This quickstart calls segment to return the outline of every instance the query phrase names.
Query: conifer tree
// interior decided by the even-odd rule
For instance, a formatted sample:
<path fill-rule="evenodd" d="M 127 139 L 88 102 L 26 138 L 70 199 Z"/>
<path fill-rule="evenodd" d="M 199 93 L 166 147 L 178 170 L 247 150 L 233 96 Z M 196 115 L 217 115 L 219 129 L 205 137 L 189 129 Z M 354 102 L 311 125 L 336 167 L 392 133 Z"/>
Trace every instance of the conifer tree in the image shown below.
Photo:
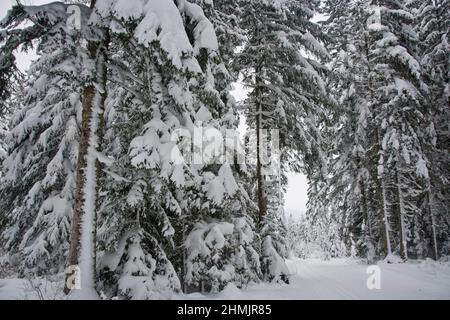
<path fill-rule="evenodd" d="M 101 197 L 99 236 L 101 249 L 107 252 L 105 265 L 101 265 L 103 276 L 114 284 L 127 263 L 127 247 L 118 244 L 131 242 L 134 247 L 139 248 L 140 256 L 151 256 L 151 259 L 138 258 L 153 272 L 138 272 L 130 288 L 120 284 L 130 281 L 119 281 L 119 287 L 104 288 L 116 294 L 133 297 L 137 285 L 151 291 L 163 291 L 169 287 L 173 290 L 193 290 L 212 291 L 222 289 L 229 281 L 241 286 L 258 279 L 259 259 L 253 247 L 253 221 L 246 213 L 246 204 L 249 200 L 239 183 L 239 177 L 233 173 L 235 165 L 234 160 L 222 164 L 216 155 L 207 153 L 208 145 L 225 141 L 208 141 L 208 132 L 225 137 L 226 130 L 235 129 L 237 125 L 232 104 L 228 103 L 227 87 L 215 83 L 216 75 L 227 72 L 218 54 L 218 46 L 212 25 L 197 5 L 180 0 L 176 5 L 169 2 L 148 3 L 145 11 L 126 12 L 110 22 L 114 27 L 115 56 L 111 60 L 112 77 L 111 88 L 112 95 L 107 99 L 108 127 L 106 138 L 108 147 L 105 151 L 115 158 L 108 166 L 102 185 L 115 191 Z M 101 13 L 106 20 L 120 10 L 113 9 L 123 5 L 123 1 L 115 1 Z M 163 13 L 167 15 L 156 21 L 152 28 L 145 29 L 150 18 Z M 139 62 L 127 54 L 132 50 L 144 60 Z M 190 154 L 192 142 L 194 150 L 200 148 L 201 153 Z M 178 37 L 174 43 L 168 39 L 175 33 Z M 150 267 L 154 259 L 160 270 Z M 117 263 L 109 265 L 112 255 Z M 188 146 L 187 151 L 183 146 L 183 138 Z M 155 280 L 165 278 L 161 284 Z M 222 88 L 222 95 L 217 88 Z M 117 247 L 123 248 L 116 252 Z"/>
<path fill-rule="evenodd" d="M 448 251 L 446 244 L 449 240 L 448 225 L 448 204 L 450 200 L 448 189 L 450 172 L 448 164 L 449 154 L 449 141 L 450 98 L 449 81 L 450 77 L 449 64 L 449 46 L 448 33 L 449 28 L 448 11 L 450 7 L 450 1 L 444 0 L 440 1 L 412 1 L 409 6 L 415 11 L 417 24 L 416 30 L 419 36 L 418 52 L 423 70 L 423 80 L 426 84 L 428 89 L 426 93 L 424 102 L 427 113 L 428 122 L 424 133 L 428 139 L 423 146 L 427 161 L 425 165 L 427 170 L 423 170 L 424 174 L 422 182 L 425 186 L 425 192 L 422 197 L 423 223 L 429 226 L 427 234 L 431 234 L 431 242 L 433 257 L 437 259 Z M 423 236 L 417 235 L 416 246 L 427 247 L 426 240 Z"/>
<path fill-rule="evenodd" d="M 70 29 L 67 23 L 67 5 L 56 3 L 47 5 L 30 7 L 17 6 L 12 9 L 2 23 L 2 28 L 7 28 L 25 20 L 30 20 L 33 25 L 24 29 L 10 29 L 3 33 L 6 41 L 2 48 L 4 67 L 14 68 L 13 50 L 21 44 L 30 45 L 31 40 L 38 39 L 37 53 L 40 57 L 30 67 L 28 83 L 24 88 L 23 96 L 11 121 L 11 129 L 7 138 L 7 154 L 4 163 L 1 192 L 2 196 L 1 210 L 4 222 L 1 236 L 7 249 L 10 263 L 21 272 L 26 272 L 55 274 L 63 270 L 69 243 L 71 214 L 74 196 L 73 191 L 75 180 L 75 166 L 77 159 L 79 130 L 80 90 L 83 80 L 83 67 L 85 51 L 79 49 L 80 33 L 85 31 Z M 87 8 L 79 6 L 83 21 L 86 21 Z"/>
<path fill-rule="evenodd" d="M 271 1 L 250 1 L 240 1 L 239 12 L 242 26 L 248 39 L 237 59 L 238 67 L 244 75 L 244 84 L 250 88 L 249 98 L 244 102 L 249 126 L 256 136 L 255 143 L 256 155 L 255 176 L 256 187 L 255 194 L 258 206 L 258 218 L 261 230 L 263 256 L 266 260 L 265 273 L 267 277 L 279 279 L 275 265 L 285 257 L 286 252 L 282 243 L 276 244 L 273 235 L 278 234 L 283 227 L 277 216 L 282 203 L 278 201 L 276 212 L 270 202 L 278 197 L 286 181 L 285 174 L 289 169 L 299 171 L 301 161 L 306 171 L 315 160 L 321 158 L 319 128 L 324 112 L 323 107 L 327 100 L 327 92 L 325 83 L 322 77 L 326 69 L 319 61 L 328 58 L 328 54 L 320 42 L 324 37 L 318 26 L 310 21 L 319 4 L 317 1 L 291 1 L 287 2 Z M 280 171 L 275 173 L 274 179 L 267 180 L 264 171 L 270 168 L 263 161 L 263 155 L 267 154 L 264 131 L 272 129 L 279 129 L 279 150 L 282 158 L 274 167 L 279 167 Z"/>
<path fill-rule="evenodd" d="M 428 12 L 424 8 L 411 2 L 394 1 L 328 1 L 325 7 L 330 16 L 327 22 L 327 30 L 334 38 L 331 51 L 333 55 L 333 91 L 339 99 L 340 106 L 335 114 L 336 125 L 328 130 L 332 134 L 326 136 L 329 143 L 330 179 L 320 182 L 319 178 L 310 185 L 317 187 L 311 191 L 310 212 L 323 212 L 325 208 L 338 208 L 336 215 L 344 228 L 341 235 L 346 241 L 348 249 L 356 243 L 358 255 L 367 256 L 369 261 L 378 256 L 382 258 L 387 255 L 389 261 L 395 261 L 389 254 L 397 254 L 406 260 L 409 255 L 422 256 L 433 247 L 433 257 L 437 256 L 438 233 L 436 220 L 439 214 L 430 210 L 428 190 L 432 190 L 430 180 L 431 156 L 436 148 L 436 122 L 427 101 L 436 95 L 430 92 L 427 81 L 429 64 L 420 58 L 419 32 L 414 30 L 414 10 Z M 440 234 L 442 243 L 447 239 L 445 232 Z M 436 176 L 446 177 L 440 173 Z"/>

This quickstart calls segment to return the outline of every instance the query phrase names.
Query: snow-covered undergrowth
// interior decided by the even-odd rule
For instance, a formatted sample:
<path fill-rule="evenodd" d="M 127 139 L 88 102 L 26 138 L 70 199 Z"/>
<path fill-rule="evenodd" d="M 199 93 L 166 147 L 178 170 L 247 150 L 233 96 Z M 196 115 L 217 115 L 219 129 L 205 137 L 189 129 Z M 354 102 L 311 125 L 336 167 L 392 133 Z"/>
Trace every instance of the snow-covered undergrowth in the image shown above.
<path fill-rule="evenodd" d="M 0 279 L 0 300 L 58 300 L 65 299 L 65 296 L 63 292 L 63 275 L 49 279 L 43 277 L 31 278 L 12 278 Z"/>
<path fill-rule="evenodd" d="M 248 299 L 252 300 L 263 299 L 401 299 L 450 299 L 450 258 L 446 257 L 437 262 L 431 260 L 419 261 L 412 260 L 406 263 L 389 264 L 385 262 L 377 263 L 380 270 L 380 289 L 368 289 L 366 283 L 370 275 L 367 271 L 368 265 L 360 261 L 352 259 L 333 259 L 326 261 L 315 259 L 303 260 L 299 259 L 287 260 L 291 276 L 289 285 L 273 284 L 257 284 L 251 285 L 244 289 L 239 289 L 232 285 L 228 285 L 223 291 L 215 294 L 206 295 L 197 293 L 173 295 L 172 299 L 186 299 L 190 300 L 205 299 Z M 62 293 L 62 285 L 57 279 L 53 281 L 40 278 L 34 280 L 12 278 L 0 280 L 0 299 L 64 299 L 65 297 Z"/>

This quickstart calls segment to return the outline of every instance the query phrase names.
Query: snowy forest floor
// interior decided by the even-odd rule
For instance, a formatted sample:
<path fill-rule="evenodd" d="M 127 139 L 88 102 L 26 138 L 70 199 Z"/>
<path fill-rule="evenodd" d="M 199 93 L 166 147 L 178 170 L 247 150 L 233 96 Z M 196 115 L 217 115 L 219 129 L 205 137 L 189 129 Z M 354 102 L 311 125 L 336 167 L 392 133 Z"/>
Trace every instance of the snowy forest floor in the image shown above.
<path fill-rule="evenodd" d="M 221 292 L 216 294 L 204 295 L 199 293 L 176 295 L 174 299 L 247 299 L 252 300 L 269 299 L 450 299 L 450 261 L 440 262 L 435 262 L 431 260 L 421 261 L 411 261 L 406 263 L 394 264 L 379 263 L 381 289 L 368 290 L 366 283 L 370 275 L 366 272 L 368 265 L 356 260 L 348 259 L 334 259 L 327 261 L 315 259 L 303 260 L 302 259 L 288 260 L 288 266 L 291 272 L 290 285 L 272 284 L 262 284 L 254 285 L 242 290 L 230 285 Z M 53 283 L 45 281 L 33 281 L 16 279 L 0 279 L 0 299 L 58 299 L 57 286 Z"/>
<path fill-rule="evenodd" d="M 334 259 L 326 261 L 316 259 L 300 260 L 288 260 L 288 266 L 291 272 L 290 285 L 259 284 L 244 290 L 229 287 L 214 296 L 205 296 L 198 294 L 190 294 L 185 297 L 195 299 L 201 298 L 226 299 L 450 299 L 450 262 L 418 261 L 399 264 L 393 264 L 379 263 L 380 271 L 381 288 L 370 290 L 365 285 L 370 274 L 366 273 L 368 265 L 355 260 L 347 259 Z"/>

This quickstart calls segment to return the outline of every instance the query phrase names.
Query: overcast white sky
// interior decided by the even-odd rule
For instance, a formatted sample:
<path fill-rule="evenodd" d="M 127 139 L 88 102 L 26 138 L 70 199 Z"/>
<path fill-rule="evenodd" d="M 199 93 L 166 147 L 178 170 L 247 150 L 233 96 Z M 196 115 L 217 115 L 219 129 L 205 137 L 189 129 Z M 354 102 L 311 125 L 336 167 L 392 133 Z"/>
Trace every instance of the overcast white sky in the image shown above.
<path fill-rule="evenodd" d="M 285 209 L 288 214 L 292 213 L 295 218 L 301 215 L 306 211 L 307 193 L 307 180 L 305 176 L 301 174 L 291 174 L 288 175 L 289 183 L 286 195 Z M 36 58 L 36 54 L 33 52 L 28 53 L 16 53 L 18 65 L 21 70 L 26 70 L 29 66 L 31 61 Z M 0 0 L 0 20 L 6 15 L 7 10 L 11 8 L 16 2 L 15 0 Z M 241 84 L 237 83 L 236 82 L 234 91 L 232 93 L 238 101 L 244 99 L 246 95 L 246 91 Z M 48 0 L 21 0 L 22 4 L 35 5 L 52 2 Z"/>

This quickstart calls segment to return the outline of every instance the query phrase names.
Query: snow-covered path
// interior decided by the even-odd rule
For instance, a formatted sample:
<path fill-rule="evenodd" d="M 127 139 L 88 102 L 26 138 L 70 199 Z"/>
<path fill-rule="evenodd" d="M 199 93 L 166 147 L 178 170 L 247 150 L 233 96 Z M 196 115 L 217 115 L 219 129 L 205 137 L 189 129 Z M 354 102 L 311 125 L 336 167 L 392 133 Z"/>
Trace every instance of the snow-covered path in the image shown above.
<path fill-rule="evenodd" d="M 381 288 L 370 290 L 365 285 L 370 274 L 366 273 L 368 265 L 352 260 L 335 259 L 330 261 L 312 260 L 291 260 L 287 262 L 292 275 L 290 285 L 276 285 L 262 284 L 250 287 L 245 290 L 229 287 L 222 292 L 214 296 L 214 299 L 450 299 L 450 263 L 437 263 L 432 261 L 412 262 L 401 264 L 378 264 L 380 271 Z M 199 294 L 193 294 L 186 296 L 191 299 L 207 298 Z"/>
<path fill-rule="evenodd" d="M 252 286 L 242 291 L 231 285 L 221 292 L 213 295 L 192 294 L 186 295 L 179 295 L 173 298 L 180 299 L 247 299 L 251 300 L 264 299 L 450 299 L 450 261 L 437 263 L 431 260 L 398 264 L 378 264 L 380 271 L 381 289 L 369 290 L 366 285 L 367 280 L 370 275 L 366 272 L 368 266 L 355 260 L 345 259 L 335 259 L 330 261 L 297 259 L 287 261 L 291 274 L 291 285 L 267 284 L 261 284 Z M 37 293 L 27 281 L 19 279 L 0 279 L 0 299 L 39 299 Z M 66 298 L 61 292 L 62 285 L 56 283 L 50 283 L 44 280 L 40 280 L 43 297 L 47 299 L 55 299 Z"/>

